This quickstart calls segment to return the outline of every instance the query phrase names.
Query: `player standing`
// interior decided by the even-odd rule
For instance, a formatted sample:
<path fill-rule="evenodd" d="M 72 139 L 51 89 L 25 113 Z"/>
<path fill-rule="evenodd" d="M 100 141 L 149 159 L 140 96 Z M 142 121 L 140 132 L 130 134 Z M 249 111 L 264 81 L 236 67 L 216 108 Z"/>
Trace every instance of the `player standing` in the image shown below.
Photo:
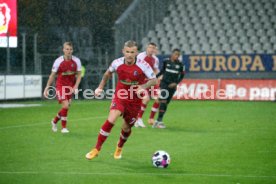
<path fill-rule="evenodd" d="M 159 109 L 158 118 L 157 120 L 152 127 L 155 128 L 165 128 L 165 126 L 163 122 L 162 123 L 163 117 L 167 109 L 167 107 L 171 100 L 176 90 L 178 82 L 179 83 L 183 79 L 184 75 L 183 64 L 179 61 L 180 51 L 179 49 L 174 49 L 171 54 L 170 58 L 164 60 L 162 69 L 158 75 L 157 73 L 157 77 L 163 75 L 160 85 L 160 95 L 159 99 L 160 105 Z"/>
<path fill-rule="evenodd" d="M 61 109 L 52 121 L 52 128 L 53 132 L 57 132 L 57 122 L 61 119 L 62 128 L 61 133 L 69 133 L 69 130 L 66 128 L 68 111 L 73 93 L 77 93 L 77 90 L 81 80 L 81 63 L 80 59 L 72 55 L 73 51 L 73 46 L 71 42 L 65 42 L 63 45 L 63 51 L 64 55 L 56 59 L 53 65 L 51 74 L 50 75 L 46 86 L 44 91 L 44 95 L 47 99 L 50 87 L 54 80 L 57 74 L 56 87 L 56 92 L 57 98 L 62 107 Z"/>
<path fill-rule="evenodd" d="M 155 101 L 151 109 L 150 117 L 148 121 L 149 124 L 152 125 L 154 124 L 154 117 L 159 107 L 158 96 L 157 92 L 158 92 L 159 87 L 160 86 L 156 85 L 148 89 L 147 90 L 144 97 L 143 98 L 140 111 L 139 112 L 137 121 L 135 123 L 135 127 L 140 127 L 144 128 L 145 126 L 143 122 L 142 117 L 148 104 L 151 96 Z M 147 45 L 146 51 L 139 54 L 138 54 L 137 58 L 140 59 L 144 60 L 150 65 L 156 75 L 159 71 L 159 60 L 155 55 L 157 51 L 157 45 L 154 43 L 152 42 Z M 146 82 L 148 79 L 145 80 L 145 81 Z"/>
<path fill-rule="evenodd" d="M 150 66 L 144 61 L 140 59 L 136 59 L 137 53 L 137 46 L 136 42 L 132 41 L 127 41 L 124 45 L 123 51 L 124 57 L 119 58 L 113 61 L 108 69 L 103 76 L 102 80 L 98 87 L 95 91 L 95 95 L 98 96 L 102 92 L 107 80 L 111 77 L 113 72 L 117 72 L 118 76 L 118 81 L 112 102 L 110 107 L 110 111 L 107 119 L 102 126 L 98 135 L 97 142 L 95 146 L 90 152 L 86 154 L 86 158 L 90 160 L 96 157 L 99 153 L 103 144 L 109 135 L 118 117 L 122 116 L 124 120 L 120 136 L 114 156 L 115 159 L 120 159 L 122 156 L 122 149 L 124 145 L 131 133 L 131 128 L 135 122 L 141 105 L 141 98 L 138 97 L 143 91 L 151 86 L 155 85 L 157 81 L 154 73 Z M 145 84 L 144 82 L 145 78 L 149 79 Z"/>

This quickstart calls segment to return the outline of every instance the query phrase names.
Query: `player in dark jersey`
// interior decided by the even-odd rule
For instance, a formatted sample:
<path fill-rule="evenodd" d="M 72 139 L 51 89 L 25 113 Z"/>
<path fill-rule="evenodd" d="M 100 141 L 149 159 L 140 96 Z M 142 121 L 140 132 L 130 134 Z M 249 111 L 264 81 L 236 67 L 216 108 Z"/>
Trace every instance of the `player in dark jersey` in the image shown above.
<path fill-rule="evenodd" d="M 52 71 L 50 75 L 46 86 L 44 92 L 44 97 L 48 98 L 50 87 L 54 80 L 57 74 L 56 87 L 56 92 L 57 98 L 62 107 L 51 123 L 53 132 L 57 132 L 57 122 L 61 119 L 62 128 L 61 133 L 69 133 L 69 131 L 66 127 L 67 121 L 67 117 L 69 106 L 71 102 L 72 94 L 77 92 L 78 87 L 81 80 L 81 63 L 80 59 L 72 55 L 73 51 L 73 46 L 71 42 L 65 42 L 63 45 L 63 49 L 64 55 L 56 59 L 53 65 Z"/>
<path fill-rule="evenodd" d="M 119 160 L 122 156 L 122 149 L 124 144 L 127 140 L 131 133 L 131 129 L 135 122 L 137 118 L 138 113 L 140 109 L 142 99 L 141 95 L 145 89 L 149 88 L 157 83 L 156 77 L 153 71 L 147 62 L 140 59 L 136 59 L 137 54 L 138 54 L 136 42 L 132 41 L 127 41 L 124 45 L 123 51 L 124 57 L 119 58 L 113 61 L 108 69 L 103 76 L 102 80 L 98 87 L 95 91 L 96 96 L 100 95 L 107 81 L 112 75 L 115 71 L 118 75 L 118 81 L 113 99 L 110 107 L 110 111 L 107 119 L 102 126 L 98 135 L 97 142 L 95 146 L 90 152 L 86 154 L 86 158 L 90 160 L 96 157 L 99 153 L 103 144 L 109 135 L 117 119 L 121 116 L 123 117 L 124 121 L 121 128 L 122 128 L 119 140 L 116 149 L 114 153 L 114 158 Z M 144 82 L 145 78 L 149 79 L 146 84 Z"/>
<path fill-rule="evenodd" d="M 157 76 L 158 77 L 162 75 L 162 79 L 160 85 L 160 94 L 159 101 L 160 105 L 159 110 L 158 117 L 152 127 L 155 128 L 165 128 L 165 126 L 163 122 L 162 123 L 163 117 L 167 109 L 167 107 L 171 100 L 176 90 L 178 82 L 179 83 L 183 79 L 184 75 L 183 65 L 178 59 L 180 55 L 180 50 L 178 49 L 174 49 L 171 54 L 170 58 L 164 60 L 163 62 L 163 66 L 160 72 Z"/>

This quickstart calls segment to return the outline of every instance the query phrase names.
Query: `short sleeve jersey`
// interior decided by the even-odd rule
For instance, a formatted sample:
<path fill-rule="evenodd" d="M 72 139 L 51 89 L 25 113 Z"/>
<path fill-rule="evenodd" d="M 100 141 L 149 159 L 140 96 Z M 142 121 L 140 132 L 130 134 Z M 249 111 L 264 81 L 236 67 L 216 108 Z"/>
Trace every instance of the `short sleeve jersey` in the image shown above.
<path fill-rule="evenodd" d="M 115 98 L 120 98 L 121 100 L 134 101 L 142 101 L 138 97 L 136 93 L 134 92 L 137 87 L 134 87 L 134 86 L 143 84 L 145 79 L 145 78 L 152 79 L 156 78 L 156 77 L 152 69 L 149 64 L 145 61 L 138 58 L 137 59 L 133 65 L 129 65 L 125 64 L 124 57 L 122 57 L 113 61 L 109 68 L 110 73 L 111 72 L 117 72 L 118 77 L 118 81 L 115 92 Z M 121 97 L 123 96 L 124 98 Z"/>
<path fill-rule="evenodd" d="M 81 63 L 80 59 L 74 56 L 72 56 L 72 59 L 68 60 L 64 60 L 64 58 L 65 57 L 61 56 L 60 57 L 56 59 L 54 63 L 52 68 L 52 72 L 56 72 L 57 74 L 56 87 L 68 86 L 72 87 L 75 85 L 76 77 L 77 72 L 81 71 Z"/>
<path fill-rule="evenodd" d="M 145 53 L 147 52 L 143 52 L 139 54 L 138 54 L 137 58 L 145 61 L 150 65 L 153 70 L 155 70 L 159 71 L 159 60 L 155 55 L 151 56 L 149 56 Z"/>

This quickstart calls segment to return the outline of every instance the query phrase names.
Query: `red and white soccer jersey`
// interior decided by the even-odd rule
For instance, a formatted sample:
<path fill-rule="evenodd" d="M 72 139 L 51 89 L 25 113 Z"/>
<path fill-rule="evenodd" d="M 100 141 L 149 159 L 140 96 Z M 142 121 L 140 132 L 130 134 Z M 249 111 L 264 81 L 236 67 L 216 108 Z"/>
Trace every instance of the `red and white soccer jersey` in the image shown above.
<path fill-rule="evenodd" d="M 159 72 L 159 60 L 155 55 L 151 56 L 148 56 L 146 52 L 141 52 L 143 53 L 138 54 L 137 58 L 143 60 L 145 60 L 151 67 L 154 71 Z M 156 98 L 158 97 L 159 87 L 159 85 L 154 85 L 156 86 L 151 86 L 149 90 L 148 88 L 145 95 L 148 95 L 155 99 Z M 145 81 L 146 83 L 148 79 L 145 79 Z"/>
<path fill-rule="evenodd" d="M 57 97 L 60 102 L 63 100 L 67 100 L 71 99 L 71 94 L 69 95 L 70 90 L 69 88 L 74 86 L 76 81 L 76 76 L 77 72 L 81 71 L 81 63 L 80 59 L 74 56 L 73 55 L 71 60 L 67 60 L 65 61 L 63 56 L 60 56 L 60 57 L 56 59 L 53 65 L 52 72 L 56 72 L 57 73 L 56 88 L 57 93 Z"/>
<path fill-rule="evenodd" d="M 151 67 L 152 69 L 158 71 L 159 73 L 159 60 L 155 55 L 151 56 L 149 56 L 145 53 L 147 52 L 143 52 L 139 54 L 138 53 L 137 59 L 145 60 Z"/>
<path fill-rule="evenodd" d="M 132 125 L 136 120 L 138 113 L 140 109 L 141 102 L 141 98 L 135 92 L 137 88 L 136 85 L 140 85 L 144 83 L 145 78 L 152 79 L 156 78 L 155 74 L 149 64 L 143 60 L 137 58 L 136 62 L 132 65 L 127 65 L 124 61 L 124 56 L 113 61 L 109 68 L 109 72 L 117 72 L 118 76 L 118 81 L 112 103 L 110 108 L 120 110 L 123 114 L 123 116 L 126 122 Z"/>

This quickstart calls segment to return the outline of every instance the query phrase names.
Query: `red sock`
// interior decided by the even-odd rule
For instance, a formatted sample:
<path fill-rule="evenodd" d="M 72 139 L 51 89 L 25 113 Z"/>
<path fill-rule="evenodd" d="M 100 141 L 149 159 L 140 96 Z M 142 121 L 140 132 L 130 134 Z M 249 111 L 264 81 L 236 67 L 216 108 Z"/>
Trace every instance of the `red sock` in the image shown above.
<path fill-rule="evenodd" d="M 124 144 L 127 140 L 131 133 L 131 129 L 129 132 L 124 132 L 122 129 L 121 132 L 120 138 L 118 143 L 118 147 L 122 148 Z"/>
<path fill-rule="evenodd" d="M 111 124 L 107 119 L 104 124 L 102 126 L 99 135 L 98 133 L 98 138 L 95 148 L 100 151 L 103 144 L 109 135 L 114 125 L 112 124 Z"/>
<path fill-rule="evenodd" d="M 53 120 L 53 124 L 54 122 L 56 124 L 61 118 L 60 114 L 62 110 L 62 108 L 58 113 Z"/>
<path fill-rule="evenodd" d="M 62 108 L 60 113 L 61 119 L 62 128 L 66 128 L 67 121 L 67 117 L 68 109 L 64 108 Z"/>
<path fill-rule="evenodd" d="M 150 119 L 154 119 L 154 117 L 156 113 L 157 112 L 159 107 L 159 103 L 157 102 L 155 102 L 152 107 L 150 115 Z"/>
<path fill-rule="evenodd" d="M 147 106 L 147 104 L 143 104 L 142 102 L 141 107 L 141 108 L 138 114 L 138 118 L 142 118 L 143 115 Z"/>
<path fill-rule="evenodd" d="M 53 124 L 54 122 L 56 124 L 60 119 L 60 115 L 58 113 L 53 120 Z"/>

